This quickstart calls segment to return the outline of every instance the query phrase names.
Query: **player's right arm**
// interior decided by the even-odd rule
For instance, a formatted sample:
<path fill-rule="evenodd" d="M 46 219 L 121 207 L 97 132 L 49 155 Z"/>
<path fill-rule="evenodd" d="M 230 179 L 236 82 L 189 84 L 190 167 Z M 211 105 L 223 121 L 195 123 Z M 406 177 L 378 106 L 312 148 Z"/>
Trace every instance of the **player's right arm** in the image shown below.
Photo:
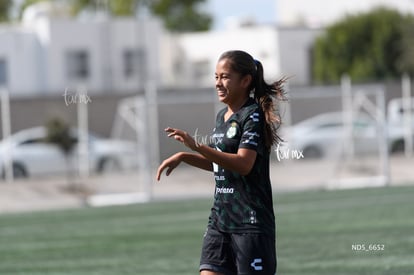
<path fill-rule="evenodd" d="M 162 173 L 167 167 L 166 176 L 169 176 L 174 169 L 182 162 L 184 162 L 195 167 L 209 171 L 213 171 L 213 167 L 212 162 L 207 159 L 203 156 L 199 154 L 184 152 L 179 152 L 164 160 L 159 167 L 157 173 L 156 178 L 159 182 Z"/>

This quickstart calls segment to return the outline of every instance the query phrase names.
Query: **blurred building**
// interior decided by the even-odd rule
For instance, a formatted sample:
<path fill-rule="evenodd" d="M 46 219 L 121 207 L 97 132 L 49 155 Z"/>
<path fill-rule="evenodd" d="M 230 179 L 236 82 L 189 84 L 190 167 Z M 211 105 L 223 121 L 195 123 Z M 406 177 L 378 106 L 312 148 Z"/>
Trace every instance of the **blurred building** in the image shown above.
<path fill-rule="evenodd" d="M 321 33 L 320 29 L 301 27 L 280 27 L 272 25 L 257 25 L 253 23 L 245 24 L 242 23 L 226 30 L 197 33 L 190 33 L 184 34 L 178 37 L 180 47 L 186 53 L 190 68 L 191 78 L 189 84 L 193 85 L 210 86 L 213 84 L 214 73 L 217 60 L 221 53 L 228 50 L 243 50 L 248 52 L 256 59 L 261 61 L 265 69 L 265 78 L 268 80 L 276 80 L 282 76 L 291 77 L 290 84 L 303 85 L 311 84 L 311 51 L 315 37 Z"/>
<path fill-rule="evenodd" d="M 11 92 L 11 96 L 26 95 L 62 94 L 65 89 L 76 89 L 80 84 L 91 92 L 108 93 L 121 93 L 142 90 L 149 79 L 161 85 L 169 85 L 168 81 L 172 78 L 168 73 L 174 70 L 161 60 L 177 58 L 174 50 L 173 41 L 163 28 L 161 22 L 153 18 L 138 19 L 133 17 L 125 18 L 111 18 L 103 13 L 92 18 L 74 20 L 65 15 L 65 11 L 57 10 L 51 3 L 45 2 L 30 7 L 26 10 L 21 25 L 1 25 L 0 30 L 0 83 L 6 85 Z"/>
<path fill-rule="evenodd" d="M 244 20 L 236 22 L 227 30 L 180 34 L 173 34 L 165 30 L 161 22 L 153 17 L 139 18 L 132 17 L 112 18 L 104 13 L 97 13 L 88 18 L 71 18 L 65 8 L 49 2 L 41 2 L 26 9 L 21 23 L 17 25 L 0 25 L 0 85 L 6 85 L 12 96 L 61 95 L 68 89 L 77 89 L 81 86 L 91 93 L 108 94 L 130 94 L 142 91 L 149 80 L 159 88 L 171 87 L 180 88 L 213 87 L 215 67 L 218 58 L 221 53 L 228 50 L 239 49 L 247 51 L 264 64 L 266 79 L 274 80 L 284 76 L 291 77 L 290 84 L 305 85 L 311 83 L 310 68 L 311 64 L 310 55 L 314 39 L 321 31 L 320 29 L 301 27 L 280 27 L 273 25 L 258 25 L 254 21 Z"/>
<path fill-rule="evenodd" d="M 222 31 L 217 31 L 194 33 L 188 33 L 178 36 L 179 45 L 187 55 L 188 61 L 191 68 L 191 76 L 189 85 L 213 86 L 214 82 L 214 74 L 217 61 L 221 53 L 228 50 L 234 50 L 238 49 L 247 51 L 264 64 L 268 75 L 276 76 L 280 75 L 280 69 L 278 36 L 277 29 L 273 26 L 259 26 L 254 25 L 250 26 L 242 26 Z"/>

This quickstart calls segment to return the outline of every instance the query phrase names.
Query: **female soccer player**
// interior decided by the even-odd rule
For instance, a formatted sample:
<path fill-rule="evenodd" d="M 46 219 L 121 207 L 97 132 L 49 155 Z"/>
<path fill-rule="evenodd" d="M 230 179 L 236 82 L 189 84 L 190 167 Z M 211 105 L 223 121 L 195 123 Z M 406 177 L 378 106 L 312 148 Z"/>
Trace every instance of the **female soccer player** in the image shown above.
<path fill-rule="evenodd" d="M 281 121 L 275 110 L 275 100 L 284 98 L 283 86 L 284 78 L 270 85 L 264 81 L 262 64 L 244 51 L 228 51 L 221 55 L 216 66 L 216 88 L 219 100 L 228 106 L 217 113 L 216 126 L 211 137 L 211 145 L 198 144 L 186 131 L 172 128 L 165 129 L 169 136 L 189 147 L 194 153 L 178 152 L 162 162 L 157 171 L 157 181 L 165 169 L 167 177 L 182 161 L 193 166 L 214 172 L 216 185 L 214 201 L 203 243 L 200 265 L 200 275 L 259 274 L 274 275 L 276 271 L 275 224 L 273 206 L 272 191 L 269 173 L 269 161 L 271 146 L 280 140 L 276 130 Z"/>

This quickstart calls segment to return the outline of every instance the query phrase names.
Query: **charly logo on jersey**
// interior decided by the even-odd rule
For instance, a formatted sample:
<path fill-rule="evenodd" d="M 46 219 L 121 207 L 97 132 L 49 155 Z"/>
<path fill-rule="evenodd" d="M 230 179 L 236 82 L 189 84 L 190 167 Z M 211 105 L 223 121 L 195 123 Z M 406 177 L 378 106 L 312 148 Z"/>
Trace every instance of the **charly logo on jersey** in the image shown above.
<path fill-rule="evenodd" d="M 254 114 L 250 115 L 250 117 L 253 121 L 254 122 L 259 122 L 260 121 L 259 118 L 260 117 L 259 113 L 252 113 Z"/>
<path fill-rule="evenodd" d="M 237 132 L 237 124 L 236 122 L 232 122 L 231 126 L 230 127 L 227 131 L 226 136 L 228 138 L 234 138 L 232 137 L 236 136 Z"/>
<path fill-rule="evenodd" d="M 262 262 L 263 262 L 261 258 L 257 258 L 255 259 L 254 259 L 250 265 L 255 271 L 262 271 L 263 269 Z"/>

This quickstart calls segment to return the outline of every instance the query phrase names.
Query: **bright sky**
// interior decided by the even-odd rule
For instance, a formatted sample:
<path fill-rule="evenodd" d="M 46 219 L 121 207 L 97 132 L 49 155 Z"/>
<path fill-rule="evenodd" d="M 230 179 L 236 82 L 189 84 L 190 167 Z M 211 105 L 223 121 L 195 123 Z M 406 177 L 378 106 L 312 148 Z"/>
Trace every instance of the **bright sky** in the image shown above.
<path fill-rule="evenodd" d="M 214 19 L 213 29 L 217 30 L 224 29 L 229 22 L 236 17 L 251 17 L 259 23 L 276 23 L 276 0 L 208 0 L 207 6 Z"/>
<path fill-rule="evenodd" d="M 259 23 L 280 23 L 286 25 L 296 22 L 298 19 L 311 25 L 325 24 L 339 19 L 346 13 L 350 13 L 366 11 L 377 5 L 384 5 L 397 9 L 401 12 L 414 14 L 414 0 L 207 0 L 207 8 L 214 18 L 213 29 L 218 30 L 225 29 L 234 18 L 239 17 L 251 17 Z"/>
<path fill-rule="evenodd" d="M 277 0 L 278 4 L 277 9 L 278 16 L 277 14 L 278 21 L 282 22 L 285 24 L 289 24 L 299 20 L 315 26 L 328 24 L 341 18 L 346 14 L 350 14 L 358 12 L 366 12 L 376 6 L 382 5 L 399 10 L 402 13 L 414 13 L 414 0 L 311 0 Z"/>

